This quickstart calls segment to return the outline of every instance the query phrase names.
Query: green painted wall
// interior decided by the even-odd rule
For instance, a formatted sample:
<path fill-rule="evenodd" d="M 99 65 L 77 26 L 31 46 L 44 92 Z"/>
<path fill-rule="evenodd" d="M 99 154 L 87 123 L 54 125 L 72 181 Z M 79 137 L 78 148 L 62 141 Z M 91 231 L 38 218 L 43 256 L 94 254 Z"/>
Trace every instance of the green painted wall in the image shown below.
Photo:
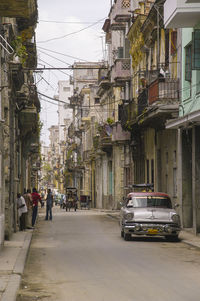
<path fill-rule="evenodd" d="M 182 79 L 182 107 L 180 107 L 180 110 L 179 115 L 181 116 L 186 115 L 194 111 L 199 110 L 200 110 L 200 70 L 194 70 L 192 71 L 192 75 L 191 82 L 187 81 L 185 81 L 185 48 L 188 44 L 192 42 L 192 32 L 195 30 L 192 28 L 185 28 L 183 29 L 182 30 Z M 198 28 L 198 26 L 195 27 Z"/>

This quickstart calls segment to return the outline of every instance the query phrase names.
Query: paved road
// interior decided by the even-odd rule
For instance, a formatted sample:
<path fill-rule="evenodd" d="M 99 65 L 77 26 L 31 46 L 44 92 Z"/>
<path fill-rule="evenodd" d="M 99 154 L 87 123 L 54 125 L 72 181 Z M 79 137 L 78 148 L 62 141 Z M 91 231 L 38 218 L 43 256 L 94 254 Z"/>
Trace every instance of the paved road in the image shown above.
<path fill-rule="evenodd" d="M 50 301 L 148 301 L 200 301 L 200 251 L 182 243 L 170 243 L 162 239 L 138 238 L 127 243 L 121 238 L 117 220 L 102 212 L 84 210 L 75 212 L 66 212 L 56 207 L 54 211 L 53 221 L 44 221 L 44 215 L 40 213 L 40 218 L 33 236 L 30 252 L 26 266 L 21 288 L 19 292 L 18 301 L 31 301 L 35 300 Z"/>

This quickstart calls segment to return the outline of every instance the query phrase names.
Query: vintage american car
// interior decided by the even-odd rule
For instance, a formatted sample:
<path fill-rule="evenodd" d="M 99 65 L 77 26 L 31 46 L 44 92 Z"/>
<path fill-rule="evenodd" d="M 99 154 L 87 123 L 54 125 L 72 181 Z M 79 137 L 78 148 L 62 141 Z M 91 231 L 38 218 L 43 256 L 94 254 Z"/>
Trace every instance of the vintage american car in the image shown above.
<path fill-rule="evenodd" d="M 180 217 L 172 207 L 171 199 L 168 195 L 164 193 L 154 192 L 130 192 L 124 202 L 120 211 L 120 220 L 121 236 L 126 240 L 130 240 L 132 235 L 159 236 L 164 236 L 168 240 L 173 241 L 177 241 L 180 230 Z"/>

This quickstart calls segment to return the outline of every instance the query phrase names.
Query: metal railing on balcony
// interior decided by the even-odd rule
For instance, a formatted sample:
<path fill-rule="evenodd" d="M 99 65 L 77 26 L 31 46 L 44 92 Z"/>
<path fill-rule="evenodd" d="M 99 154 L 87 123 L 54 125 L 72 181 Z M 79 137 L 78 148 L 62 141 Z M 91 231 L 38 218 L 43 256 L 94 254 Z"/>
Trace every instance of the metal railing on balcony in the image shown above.
<path fill-rule="evenodd" d="M 179 82 L 177 79 L 165 78 L 159 78 L 157 79 L 149 85 L 148 92 L 148 99 L 149 105 L 150 105 L 158 101 L 167 101 L 172 100 L 174 101 L 179 100 Z"/>
<path fill-rule="evenodd" d="M 119 105 L 119 113 L 118 111 L 119 116 L 119 120 L 121 123 L 123 129 L 127 130 L 129 123 L 134 122 L 135 119 L 136 121 L 137 111 L 137 106 L 135 102 L 130 102 L 129 104 L 123 105 Z"/>
<path fill-rule="evenodd" d="M 138 115 L 142 114 L 144 111 L 144 110 L 148 105 L 148 89 L 144 88 L 146 89 L 143 89 L 141 93 L 139 94 L 138 99 Z"/>

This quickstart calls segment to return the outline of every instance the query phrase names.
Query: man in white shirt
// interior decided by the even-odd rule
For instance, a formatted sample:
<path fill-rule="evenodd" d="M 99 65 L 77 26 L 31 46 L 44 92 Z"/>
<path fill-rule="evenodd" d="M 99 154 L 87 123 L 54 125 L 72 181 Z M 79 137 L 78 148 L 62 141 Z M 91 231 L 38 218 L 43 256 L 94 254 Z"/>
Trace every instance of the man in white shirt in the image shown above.
<path fill-rule="evenodd" d="M 18 193 L 17 196 L 17 205 L 19 221 L 20 231 L 22 231 L 26 230 L 26 220 L 27 208 L 25 200 L 23 196 L 22 197 L 20 193 Z"/>

